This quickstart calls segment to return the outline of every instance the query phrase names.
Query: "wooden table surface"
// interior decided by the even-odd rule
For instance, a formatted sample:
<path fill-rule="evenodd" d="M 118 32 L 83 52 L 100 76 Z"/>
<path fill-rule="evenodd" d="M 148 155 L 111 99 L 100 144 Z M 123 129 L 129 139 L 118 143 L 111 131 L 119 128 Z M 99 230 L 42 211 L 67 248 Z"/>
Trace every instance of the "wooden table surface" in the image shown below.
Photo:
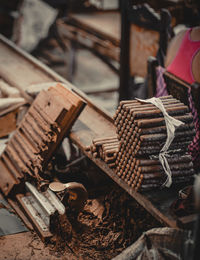
<path fill-rule="evenodd" d="M 91 156 L 91 154 L 86 151 L 86 147 L 91 144 L 93 138 L 105 136 L 111 136 L 116 133 L 112 118 L 100 108 L 95 105 L 86 95 L 56 73 L 28 54 L 24 52 L 8 41 L 2 36 L 0 36 L 0 77 L 7 80 L 9 82 L 14 86 L 16 85 L 20 86 L 25 90 L 30 85 L 36 83 L 45 83 L 55 81 L 64 83 L 66 87 L 80 95 L 87 103 L 86 107 L 77 120 L 70 134 L 70 138 L 75 142 L 88 157 L 110 177 L 125 190 L 141 205 L 156 218 L 167 226 L 176 227 L 176 221 L 170 213 L 170 209 L 169 208 L 172 202 L 178 195 L 178 187 L 161 190 L 157 189 L 150 192 L 143 193 L 136 192 L 132 189 L 116 175 L 114 171 L 108 167 L 108 165 L 102 161 Z"/>

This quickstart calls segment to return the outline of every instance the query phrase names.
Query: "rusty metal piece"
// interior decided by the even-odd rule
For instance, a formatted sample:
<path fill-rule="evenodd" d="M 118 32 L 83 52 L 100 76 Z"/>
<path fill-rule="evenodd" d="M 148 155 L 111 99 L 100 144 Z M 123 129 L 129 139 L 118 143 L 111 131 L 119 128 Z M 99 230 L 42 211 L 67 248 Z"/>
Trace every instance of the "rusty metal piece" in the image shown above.
<path fill-rule="evenodd" d="M 64 183 L 56 182 L 52 182 L 54 183 L 50 183 L 49 187 L 52 191 L 57 192 L 64 191 L 66 188 L 68 195 L 69 193 L 68 203 L 72 209 L 76 210 L 78 212 L 82 210 L 88 198 L 88 193 L 84 186 L 80 183 L 74 182 Z"/>

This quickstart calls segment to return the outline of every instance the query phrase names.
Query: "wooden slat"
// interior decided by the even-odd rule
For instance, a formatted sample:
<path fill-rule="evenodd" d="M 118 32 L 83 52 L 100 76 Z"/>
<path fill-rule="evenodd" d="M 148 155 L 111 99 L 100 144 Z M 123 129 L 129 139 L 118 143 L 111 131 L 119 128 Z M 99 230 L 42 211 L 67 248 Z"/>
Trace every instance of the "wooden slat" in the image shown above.
<path fill-rule="evenodd" d="M 97 12 L 81 14 L 71 14 L 69 18 L 70 22 L 71 22 L 91 33 L 97 34 L 101 37 L 112 41 L 117 45 L 121 44 L 120 43 L 120 39 L 121 35 L 120 36 L 121 27 L 121 23 L 120 12 L 115 12 L 111 11 L 113 12 Z"/>

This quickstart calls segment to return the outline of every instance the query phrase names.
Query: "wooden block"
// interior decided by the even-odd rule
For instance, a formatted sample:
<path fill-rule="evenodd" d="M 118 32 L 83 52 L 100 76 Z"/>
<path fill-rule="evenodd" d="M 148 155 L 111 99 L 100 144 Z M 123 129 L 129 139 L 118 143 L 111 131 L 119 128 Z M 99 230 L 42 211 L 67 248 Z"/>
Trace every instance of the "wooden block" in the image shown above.
<path fill-rule="evenodd" d="M 23 174 L 25 180 L 30 177 L 36 179 L 39 183 L 42 179 L 42 173 L 56 149 L 60 144 L 63 139 L 69 132 L 73 124 L 83 109 L 86 104 L 81 98 L 70 90 L 65 88 L 60 83 L 55 87 L 51 87 L 47 90 L 41 91 L 36 98 L 25 116 L 20 123 L 18 128 L 10 140 L 0 160 L 2 162 L 3 166 L 0 176 L 6 179 L 6 176 L 13 176 L 8 182 L 8 189 L 4 186 L 0 187 L 5 195 L 8 195 L 15 185 L 20 183 L 18 180 L 19 174 Z M 3 158 L 8 158 L 9 166 L 12 166 L 12 172 L 9 172 L 9 168 L 4 165 Z"/>

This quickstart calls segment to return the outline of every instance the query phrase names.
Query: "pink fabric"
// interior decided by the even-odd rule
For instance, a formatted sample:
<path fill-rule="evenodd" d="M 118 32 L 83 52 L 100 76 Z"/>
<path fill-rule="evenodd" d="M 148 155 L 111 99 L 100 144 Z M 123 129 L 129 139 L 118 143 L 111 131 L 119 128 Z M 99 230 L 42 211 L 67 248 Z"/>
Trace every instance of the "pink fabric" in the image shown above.
<path fill-rule="evenodd" d="M 186 32 L 178 51 L 174 59 L 171 64 L 167 67 L 167 71 L 168 71 L 186 82 L 190 84 L 191 84 L 195 81 L 192 72 L 192 61 L 197 52 L 200 50 L 200 41 L 195 41 L 191 40 L 190 35 L 192 28 L 190 28 Z"/>

